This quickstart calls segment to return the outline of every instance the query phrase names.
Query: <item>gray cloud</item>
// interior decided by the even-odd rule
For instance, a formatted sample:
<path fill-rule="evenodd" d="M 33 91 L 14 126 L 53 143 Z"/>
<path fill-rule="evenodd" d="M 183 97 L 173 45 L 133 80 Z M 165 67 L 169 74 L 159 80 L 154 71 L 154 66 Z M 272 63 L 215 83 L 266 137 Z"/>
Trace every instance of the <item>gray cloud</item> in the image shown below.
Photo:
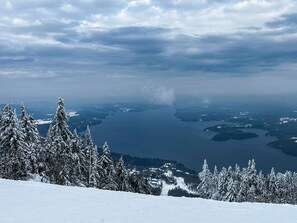
<path fill-rule="evenodd" d="M 286 27 L 290 27 L 295 28 L 297 24 L 297 13 L 292 13 L 288 14 L 285 14 L 283 15 L 279 18 L 273 21 L 268 22 L 265 24 L 269 27 L 273 28 Z"/>
<path fill-rule="evenodd" d="M 142 90 L 146 83 L 152 80 L 159 82 L 163 89 L 171 89 L 164 95 L 181 94 L 186 91 L 198 92 L 194 85 L 189 89 L 180 85 L 192 85 L 188 82 L 204 81 L 217 87 L 217 80 L 227 83 L 235 78 L 241 79 L 268 76 L 272 79 L 283 76 L 293 77 L 295 70 L 297 52 L 296 27 L 297 17 L 295 13 L 297 6 L 295 2 L 282 0 L 273 2 L 269 1 L 241 1 L 237 0 L 215 1 L 182 1 L 170 0 L 166 1 L 144 0 L 129 1 L 125 0 L 107 1 L 89 0 L 85 1 L 29 0 L 25 2 L 20 0 L 10 1 L 4 0 L 0 8 L 0 83 L 2 91 L 1 101 L 13 95 L 17 96 L 20 92 L 28 98 L 34 94 L 27 89 L 41 89 L 40 97 L 46 95 L 66 94 L 70 90 L 81 87 L 81 83 L 95 88 L 103 82 L 105 86 L 99 92 L 104 96 L 113 96 L 117 95 L 132 96 L 143 93 Z M 8 88 L 12 86 L 19 89 L 15 94 Z M 215 92 L 222 93 L 218 88 L 216 92 L 209 87 L 209 93 Z M 100 93 L 95 91 L 84 94 L 95 94 Z M 71 94 L 75 97 L 83 93 Z M 260 86 L 256 91 L 261 93 Z M 206 89 L 200 91 L 207 93 Z"/>

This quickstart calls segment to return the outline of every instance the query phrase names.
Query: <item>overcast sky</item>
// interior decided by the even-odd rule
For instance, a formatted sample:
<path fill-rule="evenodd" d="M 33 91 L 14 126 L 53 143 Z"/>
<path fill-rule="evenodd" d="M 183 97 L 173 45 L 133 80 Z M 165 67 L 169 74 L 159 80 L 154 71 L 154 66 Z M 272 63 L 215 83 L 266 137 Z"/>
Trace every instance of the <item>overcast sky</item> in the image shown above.
<path fill-rule="evenodd" d="M 177 95 L 190 94 L 206 97 L 210 95 L 261 94 L 297 93 L 297 5 L 295 0 L 251 0 L 245 1 L 231 0 L 66 0 L 0 0 L 0 102 L 28 100 L 47 100 L 60 96 L 71 99 L 93 98 L 98 99 L 114 97 L 135 97 L 162 103 L 172 103 Z"/>

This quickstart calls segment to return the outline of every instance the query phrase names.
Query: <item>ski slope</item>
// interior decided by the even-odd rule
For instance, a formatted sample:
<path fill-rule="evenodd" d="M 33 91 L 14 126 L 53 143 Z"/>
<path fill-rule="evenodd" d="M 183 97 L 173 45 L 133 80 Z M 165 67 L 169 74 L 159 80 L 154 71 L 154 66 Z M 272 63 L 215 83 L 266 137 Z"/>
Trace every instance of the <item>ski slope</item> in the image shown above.
<path fill-rule="evenodd" d="M 167 197 L 163 196 L 159 197 L 121 192 L 106 191 L 95 189 L 52 185 L 37 182 L 4 180 L 0 179 L 0 222 L 3 223 L 167 223 L 231 223 L 235 222 L 246 223 L 244 222 L 252 223 L 256 222 L 263 223 L 267 222 L 272 223 L 277 223 L 281 222 L 290 223 L 297 222 L 297 206 L 289 205 L 258 204 L 254 203 L 231 203 L 193 198 L 181 198 Z"/>

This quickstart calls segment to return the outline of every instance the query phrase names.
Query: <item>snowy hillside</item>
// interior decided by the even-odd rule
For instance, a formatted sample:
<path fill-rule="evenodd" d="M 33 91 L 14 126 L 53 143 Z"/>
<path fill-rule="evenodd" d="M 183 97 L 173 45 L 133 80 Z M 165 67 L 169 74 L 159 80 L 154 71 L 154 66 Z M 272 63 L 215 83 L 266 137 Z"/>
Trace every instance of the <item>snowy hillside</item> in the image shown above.
<path fill-rule="evenodd" d="M 250 222 L 271 222 L 282 222 L 291 223 L 296 222 L 297 216 L 297 206 L 287 205 L 264 204 L 248 203 L 236 203 L 220 202 L 195 198 L 155 197 L 157 196 L 135 194 L 124 192 L 105 191 L 96 189 L 88 188 L 70 187 L 45 184 L 36 182 L 4 180 L 0 179 L 0 222 L 7 223 L 99 223 L 121 223 L 125 222 L 130 223 L 158 223 L 156 222 L 181 223 L 195 222 L 211 223 Z"/>

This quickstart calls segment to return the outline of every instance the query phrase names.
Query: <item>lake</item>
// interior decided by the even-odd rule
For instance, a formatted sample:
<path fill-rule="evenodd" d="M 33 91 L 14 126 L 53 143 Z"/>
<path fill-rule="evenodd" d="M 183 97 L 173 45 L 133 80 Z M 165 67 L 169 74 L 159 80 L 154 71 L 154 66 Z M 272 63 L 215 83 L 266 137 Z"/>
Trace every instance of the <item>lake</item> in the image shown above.
<path fill-rule="evenodd" d="M 216 133 L 202 131 L 206 128 L 218 124 L 222 124 L 225 122 L 182 122 L 174 116 L 175 109 L 166 108 L 139 112 L 119 112 L 106 118 L 102 124 L 93 126 L 91 128 L 94 143 L 100 147 L 106 140 L 112 151 L 125 154 L 129 154 L 133 156 L 157 158 L 174 160 L 182 163 L 189 168 L 200 170 L 204 159 L 206 158 L 211 168 L 216 165 L 220 168 L 223 166 L 227 167 L 230 165 L 234 166 L 237 163 L 242 166 L 246 166 L 249 159 L 255 159 L 257 165 L 257 169 L 268 173 L 273 166 L 278 171 L 283 171 L 288 170 L 297 171 L 297 157 L 284 154 L 282 151 L 268 146 L 266 144 L 276 139 L 269 136 L 265 136 L 265 131 L 257 129 L 250 129 L 247 131 L 256 133 L 260 137 L 243 140 L 232 140 L 221 142 L 212 141 L 211 139 Z"/>

